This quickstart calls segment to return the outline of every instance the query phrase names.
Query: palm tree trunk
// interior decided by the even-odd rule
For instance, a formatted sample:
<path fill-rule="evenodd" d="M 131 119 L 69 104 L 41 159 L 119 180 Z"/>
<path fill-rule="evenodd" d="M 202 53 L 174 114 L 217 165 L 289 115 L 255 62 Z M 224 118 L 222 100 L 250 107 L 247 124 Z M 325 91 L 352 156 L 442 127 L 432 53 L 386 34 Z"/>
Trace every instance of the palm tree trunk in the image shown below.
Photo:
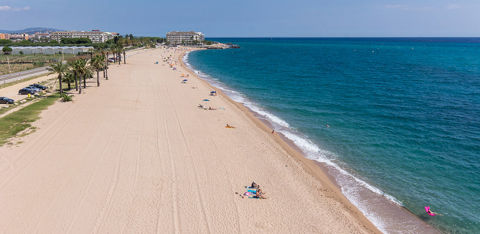
<path fill-rule="evenodd" d="M 72 89 L 71 88 L 71 83 L 70 85 L 71 81 L 70 78 L 72 77 L 69 77 L 68 81 L 67 85 L 68 83 L 68 90 Z"/>
<path fill-rule="evenodd" d="M 76 72 L 74 72 L 75 84 L 75 88 L 77 92 L 78 90 L 78 77 Z"/>
<path fill-rule="evenodd" d="M 120 66 L 121 62 L 121 54 L 119 53 L 117 54 L 119 59 L 118 58 L 118 63 Z"/>
<path fill-rule="evenodd" d="M 108 80 L 108 67 L 106 67 L 105 70 L 106 80 Z"/>
<path fill-rule="evenodd" d="M 58 77 L 59 79 L 59 86 L 60 94 L 64 93 L 63 92 L 62 87 L 62 77 L 60 73 Z"/>
<path fill-rule="evenodd" d="M 84 88 L 86 88 L 86 78 L 87 78 L 85 74 L 83 77 Z"/>
<path fill-rule="evenodd" d="M 79 94 L 83 93 L 82 92 L 82 88 L 81 83 L 82 76 L 80 74 L 79 79 L 79 86 L 78 84 L 79 88 Z"/>
<path fill-rule="evenodd" d="M 99 70 L 97 70 L 97 87 L 100 86 L 99 75 Z"/>
<path fill-rule="evenodd" d="M 124 60 L 124 64 L 126 64 L 126 54 L 124 49 L 123 54 Z"/>

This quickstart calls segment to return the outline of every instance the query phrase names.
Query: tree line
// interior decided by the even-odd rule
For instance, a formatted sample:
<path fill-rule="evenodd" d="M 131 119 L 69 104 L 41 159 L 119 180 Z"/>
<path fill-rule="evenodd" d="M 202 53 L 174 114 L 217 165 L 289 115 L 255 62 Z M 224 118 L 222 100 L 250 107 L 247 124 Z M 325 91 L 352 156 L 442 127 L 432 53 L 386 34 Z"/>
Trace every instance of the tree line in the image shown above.
<path fill-rule="evenodd" d="M 149 48 L 151 47 L 155 47 L 156 44 L 165 42 L 165 39 L 160 37 L 135 37 L 131 34 L 128 34 L 124 36 L 117 36 L 103 43 L 92 43 L 91 39 L 85 38 L 62 38 L 60 42 L 55 40 L 51 40 L 47 42 L 35 42 L 31 40 L 25 40 L 16 42 L 6 39 L 0 39 L 0 46 L 4 48 L 6 47 L 8 48 L 14 46 L 91 46 L 97 49 L 106 49 L 120 45 L 124 47 L 134 47 L 132 48 L 145 47 Z M 12 50 L 6 49 L 3 52 L 6 54 Z"/>
<path fill-rule="evenodd" d="M 100 74 L 102 71 L 104 79 L 108 80 L 108 70 L 110 62 L 109 57 L 113 54 L 113 63 L 121 64 L 121 58 L 123 54 L 124 65 L 126 62 L 126 54 L 125 49 L 122 44 L 117 44 L 107 49 L 98 48 L 90 52 L 90 56 L 86 55 L 73 58 L 68 61 L 62 61 L 52 64 L 48 69 L 48 70 L 57 74 L 59 85 L 59 93 L 63 94 L 64 89 L 63 86 L 63 82 L 67 82 L 67 89 L 70 90 L 73 83 L 76 91 L 80 94 L 82 93 L 82 80 L 83 82 L 83 88 L 86 89 L 86 78 L 93 78 L 94 72 L 96 73 L 97 86 L 100 86 Z"/>

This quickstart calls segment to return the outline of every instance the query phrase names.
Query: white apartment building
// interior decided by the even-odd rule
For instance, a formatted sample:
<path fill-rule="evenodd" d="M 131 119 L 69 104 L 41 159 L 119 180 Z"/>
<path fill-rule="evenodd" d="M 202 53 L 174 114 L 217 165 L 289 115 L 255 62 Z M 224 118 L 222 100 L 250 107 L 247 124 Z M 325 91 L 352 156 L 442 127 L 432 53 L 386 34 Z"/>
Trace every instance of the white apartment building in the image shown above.
<path fill-rule="evenodd" d="M 202 43 L 205 39 L 204 34 L 200 32 L 196 32 L 192 31 L 188 32 L 180 32 L 175 31 L 171 32 L 168 32 L 166 36 L 167 42 L 173 45 L 184 44 L 193 44 L 196 42 Z"/>
<path fill-rule="evenodd" d="M 52 32 L 50 35 L 51 39 L 60 42 L 62 38 L 88 38 L 94 43 L 102 43 L 114 38 L 114 37 L 118 35 L 117 33 L 106 32 L 102 32 L 97 30 L 92 30 L 94 31 L 66 31 Z"/>
<path fill-rule="evenodd" d="M 34 39 L 37 41 L 48 41 L 50 38 L 50 34 L 48 33 L 42 33 L 38 32 L 34 34 Z"/>

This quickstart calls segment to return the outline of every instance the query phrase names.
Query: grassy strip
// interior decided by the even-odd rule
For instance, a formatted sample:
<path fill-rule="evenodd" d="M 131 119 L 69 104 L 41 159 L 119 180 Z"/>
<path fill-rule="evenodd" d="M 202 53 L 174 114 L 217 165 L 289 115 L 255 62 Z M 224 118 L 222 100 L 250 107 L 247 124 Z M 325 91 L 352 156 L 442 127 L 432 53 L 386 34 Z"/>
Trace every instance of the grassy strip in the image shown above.
<path fill-rule="evenodd" d="M 19 110 L 0 118 L 0 146 L 1 146 L 8 142 L 9 139 L 15 136 L 19 133 L 23 131 L 32 127 L 31 123 L 32 123 L 38 119 L 41 112 L 49 106 L 55 103 L 55 102 L 59 97 L 58 93 L 54 95 L 48 96 L 39 101 L 25 107 Z"/>
<path fill-rule="evenodd" d="M 0 108 L 0 115 L 1 115 L 12 109 L 16 108 L 18 106 L 16 105 L 10 105 L 7 107 Z"/>
<path fill-rule="evenodd" d="M 19 83 L 26 82 L 40 77 L 47 76 L 53 73 L 48 73 L 44 74 L 38 75 L 31 77 L 19 80 L 13 82 L 7 83 L 0 85 L 0 89 L 3 88 L 18 84 Z"/>
<path fill-rule="evenodd" d="M 1 115 L 9 111 L 22 105 L 29 105 L 31 101 L 36 101 L 40 98 L 36 96 L 33 96 L 30 98 L 21 99 L 25 101 L 26 102 L 20 103 L 22 102 L 15 102 L 15 104 L 12 104 L 7 107 L 0 108 L 0 115 Z M 43 95 L 46 93 L 42 92 L 41 95 Z"/>

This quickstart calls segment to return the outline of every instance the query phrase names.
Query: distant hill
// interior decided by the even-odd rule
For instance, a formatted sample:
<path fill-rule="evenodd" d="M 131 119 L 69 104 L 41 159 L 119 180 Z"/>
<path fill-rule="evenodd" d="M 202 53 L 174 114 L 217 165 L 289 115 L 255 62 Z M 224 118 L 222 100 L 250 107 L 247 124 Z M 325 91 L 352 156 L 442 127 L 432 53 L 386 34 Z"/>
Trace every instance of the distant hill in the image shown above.
<path fill-rule="evenodd" d="M 22 34 L 24 33 L 29 34 L 33 34 L 38 32 L 42 33 L 47 32 L 51 32 L 60 31 L 62 30 L 52 28 L 38 27 L 31 27 L 33 28 L 28 28 L 20 30 L 4 30 L 0 29 L 0 33 L 18 34 Z"/>

